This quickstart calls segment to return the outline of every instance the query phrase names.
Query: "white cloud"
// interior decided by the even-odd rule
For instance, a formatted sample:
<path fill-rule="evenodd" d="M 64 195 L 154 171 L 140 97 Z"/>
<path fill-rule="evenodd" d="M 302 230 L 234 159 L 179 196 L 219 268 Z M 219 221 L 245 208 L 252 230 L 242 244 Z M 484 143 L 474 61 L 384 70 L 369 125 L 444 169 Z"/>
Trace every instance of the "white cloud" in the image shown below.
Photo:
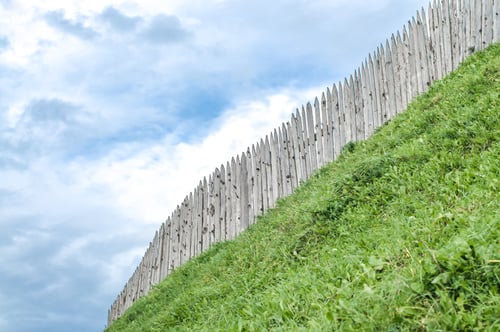
<path fill-rule="evenodd" d="M 312 89 L 304 91 L 300 90 L 295 91 L 287 90 L 270 95 L 261 101 L 250 101 L 238 103 L 237 107 L 225 111 L 214 121 L 209 135 L 199 141 L 189 143 L 177 141 L 168 136 L 158 143 L 135 147 L 131 152 L 126 144 L 122 152 L 119 147 L 106 158 L 96 163 L 72 164 L 75 175 L 81 167 L 82 177 L 86 182 L 95 183 L 95 186 L 106 188 L 115 201 L 109 202 L 118 210 L 125 211 L 135 219 L 157 225 L 169 215 L 196 186 L 199 180 L 213 172 L 218 167 L 242 152 L 284 122 L 288 121 L 300 101 L 309 99 L 320 91 L 320 89 Z"/>

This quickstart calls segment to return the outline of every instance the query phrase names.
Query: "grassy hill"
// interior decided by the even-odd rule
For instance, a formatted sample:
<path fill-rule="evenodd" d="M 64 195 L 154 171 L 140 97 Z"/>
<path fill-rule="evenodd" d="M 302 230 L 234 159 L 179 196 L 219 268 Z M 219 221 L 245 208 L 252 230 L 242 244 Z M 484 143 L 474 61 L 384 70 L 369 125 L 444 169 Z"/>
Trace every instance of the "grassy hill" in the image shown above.
<path fill-rule="evenodd" d="M 381 129 L 369 141 L 347 145 L 339 160 L 323 168 L 293 194 L 284 200 L 234 241 L 222 243 L 180 268 L 127 311 L 107 331 L 163 331 L 174 330 L 197 331 L 229 330 L 233 331 L 364 330 L 467 330 L 500 331 L 500 43 L 467 59 L 459 70 L 434 85 L 402 114 Z"/>

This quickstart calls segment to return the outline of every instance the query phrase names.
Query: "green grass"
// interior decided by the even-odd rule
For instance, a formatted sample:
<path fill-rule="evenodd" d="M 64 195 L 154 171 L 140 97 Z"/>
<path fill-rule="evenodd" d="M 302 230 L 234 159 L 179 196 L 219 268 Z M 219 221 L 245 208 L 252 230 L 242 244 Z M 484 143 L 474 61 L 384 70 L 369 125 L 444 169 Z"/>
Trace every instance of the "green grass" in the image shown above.
<path fill-rule="evenodd" d="M 338 160 L 320 170 L 291 196 L 283 200 L 234 241 L 219 244 L 179 269 L 135 304 L 106 331 L 263 331 L 318 331 L 322 330 L 375 331 L 441 330 L 446 331 L 499 331 L 500 325 L 500 43 L 469 58 L 455 73 L 433 85 L 428 93 L 418 98 L 406 111 L 381 129 L 367 141 L 351 145 Z"/>

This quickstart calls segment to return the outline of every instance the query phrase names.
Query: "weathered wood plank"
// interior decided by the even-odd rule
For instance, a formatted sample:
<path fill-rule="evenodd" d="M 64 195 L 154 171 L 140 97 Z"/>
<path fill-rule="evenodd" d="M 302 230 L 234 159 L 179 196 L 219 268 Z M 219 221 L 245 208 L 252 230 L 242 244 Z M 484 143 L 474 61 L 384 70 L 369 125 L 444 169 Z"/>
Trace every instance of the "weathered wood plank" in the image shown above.
<path fill-rule="evenodd" d="M 209 226 L 208 219 L 209 205 L 208 199 L 209 195 L 208 188 L 208 183 L 206 177 L 204 177 L 203 180 L 203 190 L 201 191 L 202 197 L 202 252 L 203 252 L 208 249 L 210 244 L 209 241 Z"/>
<path fill-rule="evenodd" d="M 286 151 L 286 147 L 284 144 L 282 133 L 281 126 L 279 126 L 276 135 L 278 143 L 278 151 L 279 155 L 278 164 L 279 169 L 278 170 L 280 187 L 279 188 L 280 197 L 286 197 L 288 194 L 286 188 L 287 183 L 286 175 L 286 171 L 285 160 L 288 160 L 288 154 Z"/>
<path fill-rule="evenodd" d="M 212 240 L 214 244 L 223 240 L 221 229 L 221 217 L 220 219 L 221 213 L 221 174 L 219 168 L 215 168 L 213 179 L 214 187 L 214 196 L 213 198 L 214 210 L 212 236 L 213 236 Z"/>
<path fill-rule="evenodd" d="M 268 209 L 268 194 L 269 186 L 268 188 L 267 167 L 267 156 L 266 158 L 267 151 L 264 139 L 260 139 L 261 169 L 261 178 L 262 200 L 262 213 L 264 214 Z"/>
<path fill-rule="evenodd" d="M 301 118 L 302 120 L 302 136 L 304 149 L 303 150 L 303 157 L 305 161 L 306 165 L 305 170 L 306 168 L 306 180 L 310 175 L 312 170 L 311 161 L 310 151 L 309 146 L 309 141 L 308 143 L 309 137 L 307 119 L 306 111 L 304 106 L 302 106 Z"/>
<path fill-rule="evenodd" d="M 431 75 L 433 81 L 437 80 L 440 75 L 438 71 L 438 64 L 437 64 L 439 53 L 439 46 L 436 34 L 435 17 L 435 10 L 431 3 L 429 3 L 427 12 L 428 14 L 428 26 L 429 32 L 428 30 L 429 39 L 428 43 L 429 49 L 429 55 L 431 66 Z"/>
<path fill-rule="evenodd" d="M 355 119 L 354 96 L 354 90 L 353 77 L 351 74 L 349 79 L 345 79 L 344 83 L 344 97 L 345 117 L 346 139 L 346 143 L 350 142 L 354 142 L 356 140 L 355 135 Z"/>
<path fill-rule="evenodd" d="M 376 65 L 374 62 L 371 54 L 369 54 L 368 59 L 368 68 L 370 80 L 370 103 L 372 107 L 372 127 L 374 132 L 378 128 L 379 124 L 377 120 L 379 113 L 380 108 L 379 104 L 378 91 L 377 93 L 378 85 L 377 70 Z"/>
<path fill-rule="evenodd" d="M 166 261 L 166 250 L 165 246 L 166 238 L 165 240 L 166 232 L 166 224 L 165 222 L 161 224 L 160 233 L 161 240 L 160 244 L 161 248 L 160 271 L 160 277 L 159 275 L 160 281 L 164 279 L 167 275 L 167 270 L 166 266 L 168 265 L 168 261 Z"/>
<path fill-rule="evenodd" d="M 239 215 L 239 208 L 238 185 L 237 180 L 238 176 L 236 168 L 236 160 L 232 156 L 229 166 L 231 170 L 231 182 L 230 186 L 231 204 L 231 216 L 230 223 L 231 224 L 227 225 L 229 239 L 233 240 L 236 236 L 236 231 L 238 223 Z"/>
<path fill-rule="evenodd" d="M 177 268 L 180 264 L 180 231 L 181 233 L 180 224 L 180 206 L 178 205 L 172 217 L 172 230 L 173 235 L 172 242 L 172 258 L 171 262 L 172 266 L 173 269 Z"/>
<path fill-rule="evenodd" d="M 314 101 L 314 126 L 316 149 L 317 163 L 317 167 L 319 168 L 324 165 L 324 151 L 323 134 L 322 125 L 323 121 L 321 117 L 321 113 L 319 101 L 317 96 Z"/>
<path fill-rule="evenodd" d="M 309 153 L 311 164 L 311 170 L 310 174 L 311 174 L 318 169 L 317 152 L 316 136 L 314 128 L 314 115 L 311 103 L 309 101 L 306 105 L 307 129 L 307 144 L 309 148 Z"/>
<path fill-rule="evenodd" d="M 323 91 L 321 98 L 321 112 L 323 121 L 322 126 L 323 124 L 322 131 L 324 139 L 324 162 L 327 163 L 331 162 L 333 159 L 333 143 L 332 139 L 333 139 L 331 128 L 332 127 L 331 114 L 328 108 L 326 95 Z M 329 88 L 327 86 L 327 94 L 330 94 Z M 331 94 L 330 97 L 331 100 Z"/>
<path fill-rule="evenodd" d="M 376 104 L 376 108 L 374 110 L 374 127 L 378 128 L 382 125 L 383 111 L 383 86 L 382 82 L 383 82 L 382 72 L 380 58 L 380 51 L 378 48 L 375 54 L 374 52 L 373 60 L 369 56 L 369 61 L 373 61 L 375 94 L 374 95 L 375 100 Z"/>
<path fill-rule="evenodd" d="M 302 178 L 302 159 L 298 134 L 297 121 L 297 117 L 292 113 L 292 117 L 289 123 L 287 123 L 287 127 L 284 126 L 283 125 L 278 135 L 283 136 L 283 131 L 289 138 L 280 139 L 280 142 L 290 141 L 292 146 L 292 150 L 288 150 L 289 146 L 284 144 L 284 151 L 282 148 L 283 158 L 282 165 L 283 173 L 285 178 L 282 180 L 285 180 L 287 176 L 286 170 L 292 169 L 293 173 L 293 181 L 290 181 L 290 188 L 287 187 L 286 193 L 291 193 L 299 185 Z M 287 159 L 289 162 L 287 165 Z M 290 158 L 285 158 L 288 156 Z"/>
<path fill-rule="evenodd" d="M 235 221 L 234 227 L 234 231 L 233 235 L 235 239 L 242 229 L 242 224 L 241 219 L 242 215 L 241 210 L 241 182 L 240 184 L 241 176 L 241 160 L 238 154 L 235 160 L 234 156 L 231 161 L 231 164 L 233 176 L 233 189 L 235 200 L 234 210 L 233 217 Z"/>
<path fill-rule="evenodd" d="M 375 130 L 374 118 L 375 106 L 376 108 L 374 97 L 373 69 L 372 67 L 373 63 L 370 63 L 370 57 L 365 59 L 365 71 L 367 88 L 366 92 L 367 104 L 367 119 L 368 127 L 367 125 L 368 134 L 371 135 Z"/>
<path fill-rule="evenodd" d="M 365 138 L 369 137 L 373 132 L 372 122 L 373 120 L 372 108 L 370 102 L 371 102 L 369 92 L 369 82 L 370 78 L 367 69 L 367 61 L 366 58 L 362 64 L 361 71 L 362 108 L 362 112 L 364 121 L 364 130 Z"/>
<path fill-rule="evenodd" d="M 467 53 L 467 44 L 466 33 L 465 22 L 467 19 L 466 17 L 465 0 L 456 0 L 457 3 L 456 8 L 456 15 L 455 13 L 456 18 L 455 22 L 457 26 L 457 30 L 458 34 L 457 38 L 458 50 L 457 49 L 458 55 L 457 64 L 460 65 L 466 57 Z"/>
<path fill-rule="evenodd" d="M 342 84 L 342 82 L 339 82 L 338 86 L 338 90 L 339 112 L 339 129 L 341 137 L 341 141 L 340 146 L 339 153 L 341 152 L 343 147 L 347 142 L 349 138 L 347 134 L 346 125 L 346 121 L 345 96 L 344 98 L 345 92 L 345 85 Z"/>
<path fill-rule="evenodd" d="M 254 191 L 254 185 L 255 173 L 253 157 L 249 146 L 246 153 L 247 167 L 248 176 L 247 177 L 248 204 L 248 226 L 253 225 L 255 218 Z"/>
<path fill-rule="evenodd" d="M 196 222 L 194 226 L 194 239 L 193 237 L 195 248 L 195 253 L 199 255 L 202 251 L 202 242 L 203 234 L 202 236 L 203 220 L 202 222 L 203 214 L 203 186 L 202 181 L 200 181 L 196 191 L 195 201 L 196 207 Z"/>
<path fill-rule="evenodd" d="M 446 75 L 452 71 L 452 62 L 451 39 L 451 34 L 450 29 L 448 9 L 447 0 L 441 0 L 439 8 L 440 17 L 441 21 L 441 29 L 443 45 L 443 52 L 444 50 L 443 58 L 444 62 L 443 73 Z"/>
<path fill-rule="evenodd" d="M 271 207 L 275 207 L 275 202 L 281 197 L 280 192 L 281 182 L 280 184 L 279 167 L 279 144 L 277 134 L 275 137 L 276 129 L 270 135 L 270 156 L 271 174 L 272 186 L 273 190 L 272 192 Z"/>
<path fill-rule="evenodd" d="M 422 92 L 427 91 L 430 86 L 432 82 L 432 65 L 429 56 L 429 42 L 427 21 L 425 15 L 424 9 L 422 9 L 421 13 L 417 12 L 417 19 L 419 35 L 418 44 L 419 44 L 421 69 L 422 71 Z"/>
<path fill-rule="evenodd" d="M 389 94 L 388 90 L 389 88 L 386 70 L 386 59 L 384 46 L 381 44 L 378 49 L 380 53 L 377 54 L 379 59 L 380 65 L 380 75 L 381 99 L 381 103 L 382 107 L 381 112 L 381 125 L 385 124 L 388 119 L 389 115 L 389 110 L 390 106 L 389 101 Z"/>
<path fill-rule="evenodd" d="M 220 170 L 220 214 L 219 218 L 220 240 L 223 241 L 226 239 L 226 233 L 227 213 L 227 200 L 228 202 L 226 183 L 226 167 L 221 163 Z"/>
<path fill-rule="evenodd" d="M 426 89 L 428 89 L 435 80 L 435 75 L 433 61 L 433 57 L 431 47 L 431 38 L 430 31 L 431 29 L 429 19 L 426 12 L 423 7 L 421 10 L 421 16 L 423 28 L 423 41 L 425 48 L 425 53 L 424 55 L 427 75 L 427 79 L 426 84 L 427 85 Z"/>
<path fill-rule="evenodd" d="M 208 183 L 208 192 L 207 215 L 207 233 L 208 247 L 210 247 L 215 241 L 215 194 L 216 196 L 215 187 L 215 174 L 213 173 L 209 175 L 207 185 Z"/>
<path fill-rule="evenodd" d="M 192 241 L 194 247 L 194 251 L 196 255 L 200 254 L 202 249 L 201 245 L 202 241 L 202 192 L 201 194 L 202 188 L 202 182 L 200 181 L 195 191 L 194 197 L 195 211 L 194 215 L 195 217 L 195 221 L 193 227 Z"/>
<path fill-rule="evenodd" d="M 225 228 L 224 235 L 226 240 L 232 239 L 232 231 L 234 228 L 234 219 L 233 215 L 234 211 L 233 208 L 232 185 L 232 179 L 233 175 L 230 160 L 226 164 L 225 171 L 226 169 L 225 184 L 226 198 L 225 205 L 226 211 Z"/>
<path fill-rule="evenodd" d="M 482 15 L 482 23 L 483 21 L 482 30 L 482 49 L 484 49 L 488 46 L 493 42 L 493 35 L 494 31 L 493 22 L 495 18 L 493 15 L 493 0 L 483 0 Z M 499 20 L 498 16 L 496 19 Z"/>
<path fill-rule="evenodd" d="M 332 94 L 332 90 L 327 86 L 326 99 L 326 109 L 327 115 L 328 127 L 330 138 L 330 149 L 329 154 L 330 156 L 329 161 L 335 160 L 335 148 L 336 140 L 335 133 L 336 135 L 335 120 L 335 115 L 336 117 L 333 98 Z"/>
<path fill-rule="evenodd" d="M 500 0 L 494 0 L 492 7 L 493 25 L 493 42 L 500 42 Z"/>
<path fill-rule="evenodd" d="M 262 215 L 263 211 L 262 185 L 262 173 L 261 156 L 260 147 L 259 143 L 257 143 L 253 152 L 253 155 L 255 159 L 256 163 L 255 162 L 256 180 L 256 184 L 255 189 L 256 187 L 255 196 L 254 194 L 256 205 L 256 215 Z"/>
<path fill-rule="evenodd" d="M 339 91 L 336 84 L 333 84 L 331 94 L 332 118 L 333 123 L 332 128 L 334 148 L 333 152 L 334 160 L 337 159 L 340 154 L 342 145 L 343 137 L 343 132 L 341 129 L 341 117 L 339 97 Z"/>
<path fill-rule="evenodd" d="M 414 80 L 412 86 L 412 98 L 416 98 L 423 89 L 423 82 L 421 68 L 419 47 L 418 28 L 417 23 L 415 17 L 411 17 L 413 18 L 409 24 L 409 33 L 410 47 L 412 55 L 413 65 L 412 67 Z"/>
<path fill-rule="evenodd" d="M 479 49 L 478 46 L 480 43 L 480 36 L 478 41 L 478 32 L 480 35 L 480 32 L 478 28 L 478 25 L 476 15 L 477 11 L 476 9 L 479 2 L 479 1 L 475 0 L 471 0 L 467 3 L 469 3 L 469 13 L 470 27 L 469 34 L 470 32 L 469 42 L 470 40 L 469 49 L 469 54 L 471 54 L 475 52 Z"/>
<path fill-rule="evenodd" d="M 437 67 L 438 75 L 439 79 L 443 78 L 446 72 L 446 62 L 444 58 L 445 57 L 445 53 L 443 37 L 442 28 L 440 9 L 439 1 L 434 0 L 434 6 L 433 10 L 434 16 L 435 31 L 434 32 L 436 40 L 437 55 L 438 55 L 437 59 L 437 63 L 438 69 Z"/>
<path fill-rule="evenodd" d="M 282 127 L 283 142 L 286 143 L 284 151 L 286 153 L 285 157 L 285 161 L 286 173 L 285 175 L 287 196 L 291 194 L 298 185 L 296 170 L 296 163 L 295 158 L 293 155 L 294 152 L 293 139 L 291 136 L 291 126 L 289 122 L 286 124 L 282 123 L 281 129 Z"/>
<path fill-rule="evenodd" d="M 408 33 L 403 29 L 403 40 L 408 46 L 408 64 L 407 68 L 408 86 L 407 84 L 408 90 L 408 96 L 410 103 L 416 96 L 417 87 L 416 66 L 415 47 L 413 42 L 413 38 L 411 38 L 413 28 L 411 22 L 408 22 Z"/>
<path fill-rule="evenodd" d="M 268 187 L 267 194 L 268 198 L 267 200 L 268 208 L 271 208 L 273 205 L 274 189 L 273 185 L 272 170 L 271 157 L 272 159 L 271 152 L 271 147 L 269 139 L 269 135 L 266 135 L 265 140 L 265 163 L 266 169 L 267 189 Z"/>
<path fill-rule="evenodd" d="M 195 233 L 195 219 L 196 207 L 194 204 L 194 196 L 192 192 L 189 195 L 189 200 L 188 198 L 189 204 L 188 217 L 189 229 L 189 233 L 187 238 L 187 242 L 189 247 L 189 257 L 193 257 L 197 254 L 195 254 L 195 249 L 193 239 L 193 233 Z"/>
<path fill-rule="evenodd" d="M 188 197 L 185 197 L 184 201 L 181 203 L 180 216 L 180 261 L 179 265 L 183 264 L 190 258 L 189 255 L 187 243 L 188 235 L 188 231 L 187 226 L 188 228 L 187 215 L 187 208 L 188 210 L 187 201 Z"/>
<path fill-rule="evenodd" d="M 175 267 L 174 262 L 174 257 L 176 253 L 175 234 L 175 227 L 174 223 L 175 215 L 175 210 L 169 217 L 168 227 L 169 233 L 168 243 L 169 241 L 168 268 L 168 274 L 170 274 Z"/>
<path fill-rule="evenodd" d="M 365 136 L 364 126 L 364 122 L 363 105 L 362 107 L 363 99 L 362 92 L 361 79 L 360 68 L 358 67 L 354 74 L 353 88 L 354 94 L 353 93 L 354 107 L 354 123 L 355 137 L 356 141 L 364 140 Z"/>
<path fill-rule="evenodd" d="M 164 268 L 163 266 L 164 273 L 164 277 L 165 277 L 170 274 L 171 270 L 170 261 L 171 263 L 171 239 L 172 235 L 171 233 L 172 231 L 171 218 L 170 216 L 166 219 L 165 223 L 164 244 Z"/>
<path fill-rule="evenodd" d="M 387 92 L 387 116 L 386 121 L 390 120 L 397 114 L 396 93 L 394 69 L 393 51 L 392 50 L 388 39 L 386 39 L 385 52 L 385 69 Z"/>
<path fill-rule="evenodd" d="M 400 45 L 397 44 L 396 36 L 393 33 L 391 36 L 391 46 L 393 59 L 394 81 L 394 92 L 396 109 L 395 110 L 395 114 L 401 113 L 404 109 L 404 104 L 402 96 L 401 87 L 402 84 L 401 79 L 401 65 L 399 57 L 400 55 Z"/>
<path fill-rule="evenodd" d="M 252 206 L 249 200 L 250 196 L 249 192 L 248 179 L 249 178 L 248 163 L 246 153 L 242 153 L 240 160 L 240 182 L 239 180 L 240 186 L 240 228 L 239 233 L 248 228 L 249 224 L 249 214 L 250 216 L 249 210 Z"/>
<path fill-rule="evenodd" d="M 447 8 L 448 18 L 450 30 L 450 36 L 451 66 L 452 70 L 455 70 L 460 62 L 459 59 L 459 34 L 457 22 L 458 19 L 457 14 L 457 0 L 450 0 L 447 4 Z"/>

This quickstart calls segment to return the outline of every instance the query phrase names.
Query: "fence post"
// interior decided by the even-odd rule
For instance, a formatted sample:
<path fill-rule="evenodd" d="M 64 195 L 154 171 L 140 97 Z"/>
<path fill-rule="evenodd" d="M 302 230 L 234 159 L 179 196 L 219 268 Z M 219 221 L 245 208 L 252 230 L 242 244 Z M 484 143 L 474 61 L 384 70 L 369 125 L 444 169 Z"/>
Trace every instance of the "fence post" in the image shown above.
<path fill-rule="evenodd" d="M 362 85 L 361 80 L 362 80 L 360 68 L 355 70 L 353 86 L 354 90 L 353 99 L 354 97 L 354 116 L 355 114 L 354 121 L 354 126 L 356 141 L 364 140 L 365 136 L 365 127 L 364 129 L 365 123 L 363 105 L 363 100 Z"/>
<path fill-rule="evenodd" d="M 209 248 L 210 243 L 209 242 L 209 234 L 208 211 L 208 200 L 209 194 L 208 189 L 208 185 L 206 177 L 204 177 L 203 180 L 203 190 L 201 191 L 202 195 L 202 232 L 201 243 L 202 247 L 202 252 Z"/>
<path fill-rule="evenodd" d="M 492 11 L 493 11 L 492 16 L 493 14 L 493 42 L 500 42 L 500 0 L 494 0 Z"/>
<path fill-rule="evenodd" d="M 328 110 L 327 105 L 327 101 L 325 93 L 323 91 L 321 99 L 321 112 L 323 121 L 322 128 L 322 132 L 324 139 L 324 162 L 327 163 L 331 162 L 333 159 L 333 145 L 332 138 L 333 138 L 331 129 L 331 115 Z M 329 93 L 329 89 L 327 86 L 327 93 Z"/>
<path fill-rule="evenodd" d="M 324 121 L 321 117 L 321 112 L 318 98 L 316 97 L 314 101 L 314 128 L 315 136 L 313 141 L 317 142 L 316 143 L 316 147 L 317 169 L 324 165 L 324 159 L 323 130 L 322 125 Z"/>
<path fill-rule="evenodd" d="M 262 179 L 261 181 L 262 171 L 261 159 L 260 146 L 258 142 L 255 147 L 255 149 L 252 145 L 252 150 L 255 161 L 255 175 L 256 173 L 255 182 L 255 192 L 254 196 L 256 209 L 256 216 L 263 213 L 262 190 Z"/>
<path fill-rule="evenodd" d="M 196 191 L 196 218 L 194 226 L 196 232 L 193 232 L 194 238 L 195 250 L 196 254 L 200 254 L 202 251 L 202 239 L 203 235 L 202 230 L 203 224 L 202 226 L 203 210 L 203 185 L 201 180 Z"/>
<path fill-rule="evenodd" d="M 220 238 L 223 242 L 226 238 L 226 234 L 227 212 L 227 204 L 228 200 L 227 193 L 227 180 L 226 169 L 224 165 L 225 164 L 221 164 L 220 169 L 220 211 L 219 220 Z"/>
<path fill-rule="evenodd" d="M 494 41 L 493 36 L 494 30 L 493 23 L 495 19 L 495 16 L 493 16 L 493 0 L 483 0 L 483 7 L 482 14 L 483 18 L 482 39 L 482 49 L 484 49 Z"/>
<path fill-rule="evenodd" d="M 221 192 L 221 173 L 219 169 L 220 168 L 216 168 L 214 172 L 213 180 L 214 186 L 214 196 L 213 198 L 214 210 L 212 234 L 214 243 L 219 242 L 223 239 L 221 228 L 221 201 L 222 197 Z"/>
<path fill-rule="evenodd" d="M 273 193 L 270 206 L 274 207 L 276 202 L 281 196 L 280 194 L 281 184 L 279 180 L 279 145 L 277 136 L 275 136 L 276 130 L 270 133 L 270 157 L 271 177 L 272 183 Z"/>
<path fill-rule="evenodd" d="M 283 168 L 283 181 L 287 180 L 286 194 L 291 193 L 299 186 L 300 182 L 303 178 L 302 159 L 300 148 L 299 132 L 297 127 L 298 119 L 297 120 L 298 112 L 296 117 L 293 113 L 292 118 L 286 127 L 282 124 L 282 129 L 279 133 L 280 136 L 286 136 L 279 141 L 283 143 L 282 151 L 284 160 L 282 162 Z M 288 185 L 288 170 L 293 170 L 290 175 L 290 185 Z M 284 144 L 287 142 L 291 142 L 291 144 Z"/>
<path fill-rule="evenodd" d="M 311 159 L 309 145 L 308 141 L 309 137 L 307 119 L 306 110 L 304 106 L 302 105 L 301 115 L 302 123 L 302 143 L 304 148 L 303 149 L 303 154 L 306 165 L 305 170 L 306 168 L 306 179 L 310 177 L 312 167 L 311 166 Z"/>
<path fill-rule="evenodd" d="M 308 178 L 308 164 L 307 160 L 308 158 L 308 154 L 307 149 L 305 143 L 303 124 L 304 123 L 303 118 L 305 114 L 303 106 L 301 114 L 298 108 L 296 111 L 296 119 L 297 137 L 299 152 L 300 153 L 297 157 L 301 164 L 301 176 L 300 181 L 303 181 Z"/>
<path fill-rule="evenodd" d="M 248 175 L 247 178 L 248 202 L 248 227 L 254 223 L 255 217 L 254 192 L 254 188 L 255 182 L 254 184 L 255 170 L 253 164 L 253 159 L 250 148 L 247 148 L 246 154 L 247 168 Z"/>
<path fill-rule="evenodd" d="M 361 79 L 361 91 L 362 99 L 361 104 L 363 121 L 364 125 L 363 132 L 364 130 L 364 139 L 369 137 L 372 133 L 372 112 L 371 114 L 372 109 L 370 105 L 369 86 L 369 78 L 367 70 L 367 62 L 366 58 L 362 63 L 360 75 Z"/>
<path fill-rule="evenodd" d="M 188 217 L 189 204 L 188 200 L 188 196 L 186 196 L 183 203 L 181 205 L 181 216 L 180 220 L 181 230 L 181 238 L 180 242 L 181 254 L 180 265 L 181 265 L 188 261 L 190 257 L 188 242 L 190 232 L 189 228 Z"/>
<path fill-rule="evenodd" d="M 236 161 L 231 157 L 231 162 L 227 164 L 227 170 L 231 169 L 231 173 L 230 180 L 231 178 L 230 185 L 228 182 L 229 188 L 229 192 L 228 199 L 230 196 L 230 208 L 228 207 L 231 211 L 231 217 L 228 224 L 226 225 L 228 232 L 228 238 L 231 240 L 236 237 L 236 229 L 238 222 L 238 212 L 237 208 L 238 204 L 236 195 L 236 191 L 238 187 L 236 180 L 238 176 L 236 173 Z"/>
<path fill-rule="evenodd" d="M 162 225 L 161 230 L 162 228 L 161 235 L 162 239 L 161 243 L 162 249 L 162 257 L 160 269 L 160 280 L 163 280 L 168 274 L 168 238 L 167 221 L 165 221 Z"/>
<path fill-rule="evenodd" d="M 239 155 L 237 155 L 236 159 L 232 158 L 231 162 L 232 166 L 233 180 L 234 178 L 233 185 L 233 191 L 235 199 L 234 209 L 235 213 L 233 213 L 233 217 L 235 221 L 235 225 L 234 238 L 238 235 L 242 226 L 241 225 L 242 221 L 241 220 L 242 215 L 241 208 L 241 161 Z"/>
<path fill-rule="evenodd" d="M 249 219 L 249 215 L 250 215 L 249 211 L 252 207 L 252 204 L 250 204 L 250 196 L 249 192 L 250 188 L 248 182 L 249 174 L 247 157 L 245 152 L 242 152 L 240 160 L 241 165 L 240 168 L 240 207 L 241 205 L 240 211 L 241 217 L 240 221 L 240 225 L 241 229 L 239 231 L 240 233 L 247 228 L 250 224 Z"/>

